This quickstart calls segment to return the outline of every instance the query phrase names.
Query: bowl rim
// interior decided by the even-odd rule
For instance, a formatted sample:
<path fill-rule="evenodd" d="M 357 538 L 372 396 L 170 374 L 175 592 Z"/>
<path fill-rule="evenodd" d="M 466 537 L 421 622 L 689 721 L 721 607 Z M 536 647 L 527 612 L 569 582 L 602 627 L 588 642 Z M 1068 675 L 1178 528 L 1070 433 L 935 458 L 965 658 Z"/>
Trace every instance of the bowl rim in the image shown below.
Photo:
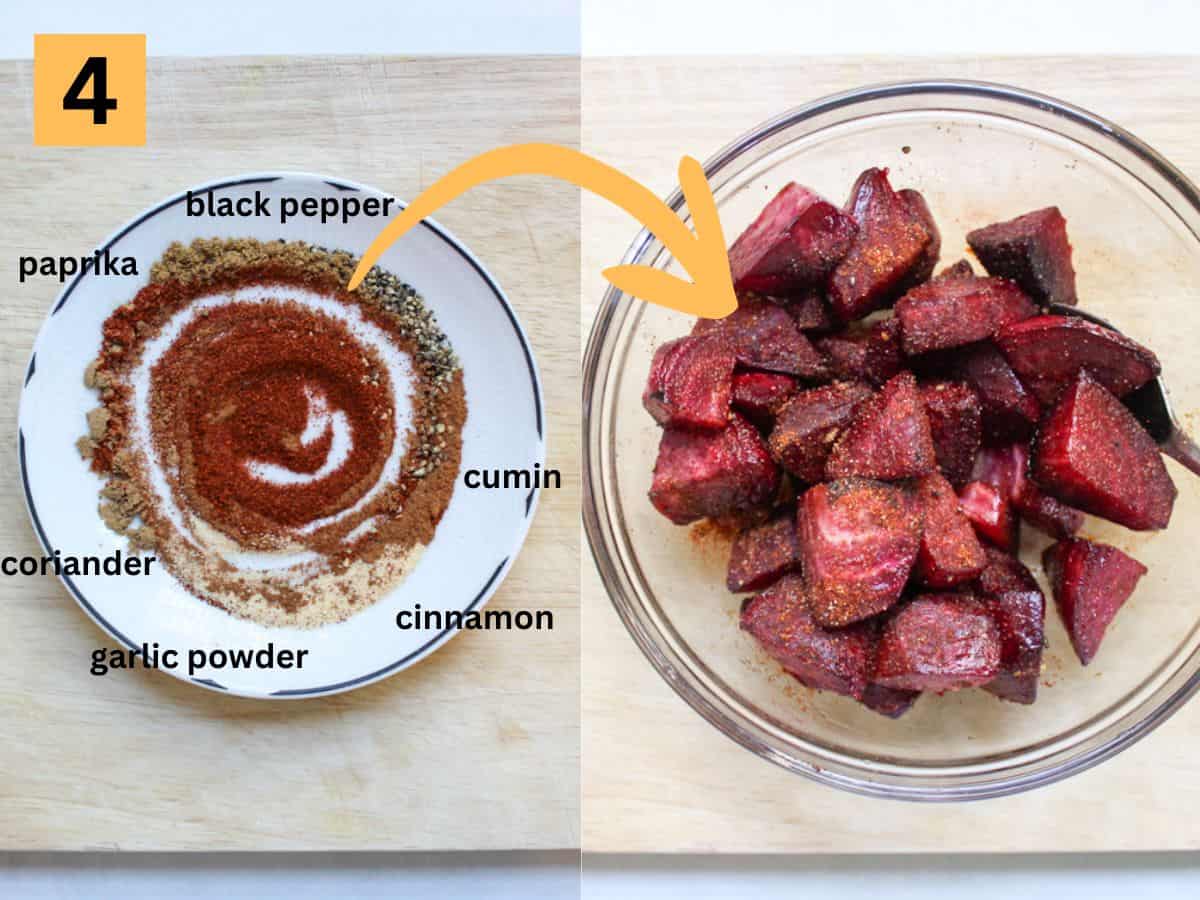
<path fill-rule="evenodd" d="M 710 686 L 689 684 L 623 594 L 602 508 L 608 507 L 602 491 L 606 481 L 599 448 L 612 436 L 600 433 L 605 386 L 601 376 L 615 349 L 607 344 L 618 314 L 623 319 L 640 301 L 609 285 L 597 310 L 584 353 L 582 400 L 583 524 L 593 559 L 609 598 L 629 634 L 656 671 L 684 701 L 724 735 L 759 756 L 791 772 L 860 795 L 926 802 L 954 802 L 1005 796 L 1048 785 L 1088 769 L 1126 749 L 1163 723 L 1200 689 L 1200 664 L 1178 684 L 1186 666 L 1099 732 L 1081 740 L 1094 744 L 1080 753 L 1056 750 L 1043 757 L 1042 768 L 983 780 L 961 779 L 951 784 L 920 783 L 928 774 L 895 776 L 865 777 L 795 758 L 780 751 L 723 712 Z M 1149 167 L 1200 216 L 1200 190 L 1172 163 L 1132 133 L 1101 116 L 1056 98 L 1006 84 L 970 80 L 938 79 L 878 83 L 825 96 L 786 111 L 754 127 L 725 145 L 703 163 L 708 178 L 745 152 L 793 126 L 850 106 L 914 96 L 958 96 L 1013 105 L 1050 114 L 1111 141 Z M 665 248 L 647 228 L 640 229 L 622 259 L 622 264 L 656 260 Z M 686 220 L 685 201 L 677 186 L 664 202 Z M 1195 664 L 1199 650 L 1188 658 Z"/>

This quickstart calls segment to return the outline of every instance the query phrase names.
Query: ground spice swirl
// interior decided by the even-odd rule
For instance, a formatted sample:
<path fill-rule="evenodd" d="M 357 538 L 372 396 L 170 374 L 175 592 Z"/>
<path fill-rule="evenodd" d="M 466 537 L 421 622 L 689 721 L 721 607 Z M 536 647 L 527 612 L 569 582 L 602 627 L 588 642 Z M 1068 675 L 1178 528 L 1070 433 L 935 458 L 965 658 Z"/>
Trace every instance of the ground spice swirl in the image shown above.
<path fill-rule="evenodd" d="M 356 293 L 341 290 L 356 262 L 350 255 L 300 243 L 204 240 L 171 247 L 152 270 L 152 283 L 105 321 L 103 347 L 84 379 L 100 392 L 102 406 L 89 415 L 89 436 L 79 446 L 105 478 L 100 514 L 137 546 L 152 545 L 172 573 L 199 597 L 241 616 L 268 624 L 312 626 L 342 619 L 371 602 L 406 573 L 438 524 L 457 479 L 466 406 L 461 371 L 445 336 L 414 290 L 377 267 Z"/>

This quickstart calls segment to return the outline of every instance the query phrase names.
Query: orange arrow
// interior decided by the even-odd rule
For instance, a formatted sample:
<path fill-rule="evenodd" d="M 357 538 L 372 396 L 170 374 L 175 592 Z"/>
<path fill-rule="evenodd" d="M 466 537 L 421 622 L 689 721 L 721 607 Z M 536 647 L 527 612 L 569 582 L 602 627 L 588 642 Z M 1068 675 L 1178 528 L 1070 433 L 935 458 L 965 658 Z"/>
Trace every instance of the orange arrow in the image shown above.
<path fill-rule="evenodd" d="M 562 179 L 610 200 L 644 224 L 656 236 L 693 277 L 690 282 L 646 265 L 621 265 L 605 269 L 603 274 L 616 288 L 653 303 L 704 318 L 722 318 L 737 308 L 724 237 L 713 196 L 700 163 L 685 155 L 679 165 L 680 186 L 696 227 L 693 234 L 675 212 L 644 186 L 623 173 L 579 151 L 557 145 L 530 143 L 497 148 L 482 154 L 457 167 L 425 190 L 388 224 L 365 251 L 347 286 L 353 291 L 389 246 L 423 219 L 478 184 L 516 175 L 541 175 Z"/>

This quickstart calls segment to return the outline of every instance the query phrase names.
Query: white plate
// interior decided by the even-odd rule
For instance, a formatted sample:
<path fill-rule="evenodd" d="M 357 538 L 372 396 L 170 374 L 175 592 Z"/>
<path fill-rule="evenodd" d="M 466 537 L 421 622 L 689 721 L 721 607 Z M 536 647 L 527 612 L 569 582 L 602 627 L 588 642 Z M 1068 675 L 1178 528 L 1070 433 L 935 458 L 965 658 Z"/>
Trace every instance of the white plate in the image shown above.
<path fill-rule="evenodd" d="M 311 697 L 354 689 L 403 670 L 451 638 L 452 631 L 399 630 L 394 619 L 401 609 L 473 610 L 481 608 L 501 582 L 523 542 L 536 507 L 537 491 L 468 490 L 459 479 L 437 534 L 407 578 L 375 604 L 343 622 L 317 629 L 269 628 L 234 617 L 195 598 L 159 565 L 150 576 L 87 576 L 61 579 L 86 613 L 121 644 L 133 649 L 156 641 L 162 648 L 191 649 L 278 647 L 309 650 L 303 669 L 279 670 L 169 670 L 173 675 L 211 689 L 250 697 Z M 307 220 L 191 218 L 185 215 L 184 191 L 136 217 L 102 245 L 117 255 L 137 257 L 140 276 L 77 276 L 58 297 L 36 340 L 21 398 L 19 417 L 19 458 L 27 503 L 35 531 L 47 553 L 106 556 L 126 544 L 99 519 L 97 493 L 102 483 L 75 451 L 75 440 L 85 431 L 85 412 L 97 405 L 95 393 L 82 385 L 83 368 L 98 352 L 103 320 L 147 283 L 150 266 L 172 242 L 213 236 L 298 239 L 360 255 L 388 220 L 358 217 L 345 224 Z M 469 413 L 463 436 L 462 469 L 531 468 L 545 463 L 541 391 L 536 365 L 526 336 L 502 291 L 476 258 L 444 229 L 428 220 L 386 251 L 379 264 L 414 286 L 437 317 L 462 362 Z M 324 197 L 350 191 L 385 197 L 371 187 L 299 173 L 260 173 L 209 183 L 191 190 L 216 190 L 216 196 L 269 195 L 276 214 L 279 195 Z"/>

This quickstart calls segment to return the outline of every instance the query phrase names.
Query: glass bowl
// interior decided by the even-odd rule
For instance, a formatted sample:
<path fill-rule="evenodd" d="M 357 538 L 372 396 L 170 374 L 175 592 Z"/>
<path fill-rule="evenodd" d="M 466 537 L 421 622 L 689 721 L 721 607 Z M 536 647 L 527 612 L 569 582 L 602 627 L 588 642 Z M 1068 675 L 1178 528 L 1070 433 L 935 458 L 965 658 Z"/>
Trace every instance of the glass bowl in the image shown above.
<path fill-rule="evenodd" d="M 809 691 L 787 676 L 736 625 L 742 597 L 726 592 L 723 581 L 729 541 L 703 525 L 676 528 L 654 510 L 646 499 L 660 431 L 641 407 L 640 396 L 655 346 L 690 330 L 688 317 L 608 290 L 597 315 L 584 359 L 584 525 L 607 592 L 636 643 L 675 691 L 719 730 L 760 756 L 798 774 L 854 792 L 915 800 L 963 800 L 1010 794 L 1061 779 L 1114 755 L 1163 722 L 1200 686 L 1200 593 L 1195 587 L 1193 527 L 1200 521 L 1200 482 L 1172 461 L 1166 461 L 1180 492 L 1169 531 L 1140 535 L 1090 517 L 1082 533 L 1131 552 L 1150 570 L 1111 627 L 1097 658 L 1085 669 L 1076 660 L 1051 602 L 1047 615 L 1047 652 L 1039 699 L 1032 707 L 1005 703 L 978 689 L 922 698 L 904 718 L 890 721 L 841 696 Z M 1194 353 L 1192 312 L 1200 303 L 1200 193 L 1161 156 L 1118 126 L 1063 102 L 1010 87 L 970 82 L 926 82 L 875 86 L 825 98 L 767 122 L 722 149 L 705 165 L 728 240 L 733 240 L 782 185 L 794 179 L 839 202 L 861 169 L 888 165 L 895 187 L 915 187 L 927 197 L 943 234 L 942 266 L 964 254 L 966 230 L 1053 203 L 1064 211 L 1073 244 L 1081 307 L 1103 317 L 1159 355 L 1176 410 L 1187 427 L 1190 411 L 1200 409 L 1200 362 Z M 623 259 L 683 274 L 655 238 L 643 230 Z M 1046 587 L 1039 554 L 1048 541 L 1027 526 L 1021 555 Z M 678 191 L 667 202 L 686 216 Z"/>

